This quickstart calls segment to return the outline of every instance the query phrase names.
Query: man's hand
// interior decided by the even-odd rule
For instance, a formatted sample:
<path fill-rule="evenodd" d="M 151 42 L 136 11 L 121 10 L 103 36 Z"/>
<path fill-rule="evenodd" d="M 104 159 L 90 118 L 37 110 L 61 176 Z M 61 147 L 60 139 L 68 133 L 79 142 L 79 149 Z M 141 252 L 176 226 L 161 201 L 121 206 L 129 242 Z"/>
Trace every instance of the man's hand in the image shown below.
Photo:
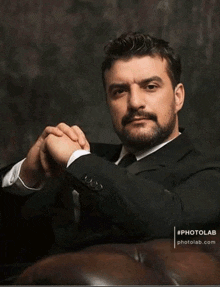
<path fill-rule="evenodd" d="M 22 180 L 27 186 L 32 187 L 36 187 L 41 184 L 41 182 L 45 179 L 45 175 L 44 170 L 41 163 L 40 156 L 40 152 L 41 146 L 45 139 L 48 135 L 52 134 L 55 136 L 60 137 L 64 134 L 63 133 L 58 127 L 50 127 L 50 126 L 45 128 L 45 129 L 41 135 L 29 151 L 26 158 L 21 167 L 20 175 L 19 175 Z"/>
<path fill-rule="evenodd" d="M 83 132 L 78 126 L 74 126 L 70 127 L 64 123 L 60 123 L 57 127 L 47 127 L 30 150 L 25 160 L 22 165 L 20 173 L 20 177 L 27 186 L 32 187 L 36 187 L 42 183 L 45 179 L 45 177 L 59 174 L 67 164 L 70 157 L 75 150 L 81 149 L 90 151 L 90 147 L 88 142 Z"/>
<path fill-rule="evenodd" d="M 88 142 L 83 132 L 78 126 L 74 126 L 70 127 L 63 123 L 62 123 L 57 126 L 63 133 L 63 135 L 59 137 L 53 134 L 48 135 L 42 144 L 40 153 L 41 163 L 44 170 L 45 174 L 49 177 L 58 173 L 62 171 L 62 168 L 65 168 L 69 159 L 74 152 L 81 149 L 90 151 L 90 147 Z M 53 169 L 58 166 L 59 168 Z"/>
<path fill-rule="evenodd" d="M 54 168 L 57 164 L 60 168 L 61 169 L 66 167 L 69 159 L 74 151 L 82 149 L 78 142 L 76 141 L 71 140 L 68 136 L 64 134 L 64 135 L 60 137 L 54 136 L 56 135 L 50 134 L 45 140 L 41 146 L 40 157 L 42 166 L 47 177 L 48 176 L 49 177 L 56 174 Z"/>
<path fill-rule="evenodd" d="M 80 145 L 81 149 L 90 151 L 90 146 L 86 138 L 84 133 L 83 132 L 79 127 L 75 125 L 71 127 L 64 123 L 59 123 L 57 127 L 58 128 L 73 141 L 78 143 Z"/>

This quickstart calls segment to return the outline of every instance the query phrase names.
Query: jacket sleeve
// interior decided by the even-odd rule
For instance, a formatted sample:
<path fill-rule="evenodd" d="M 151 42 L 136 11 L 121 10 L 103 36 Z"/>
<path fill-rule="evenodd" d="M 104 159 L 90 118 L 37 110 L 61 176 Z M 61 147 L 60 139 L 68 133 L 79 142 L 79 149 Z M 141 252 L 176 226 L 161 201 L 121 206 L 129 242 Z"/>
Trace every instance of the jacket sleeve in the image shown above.
<path fill-rule="evenodd" d="M 74 185 L 78 185 L 80 192 L 81 202 L 86 201 L 90 203 L 98 214 L 130 236 L 159 237 L 170 236 L 173 232 L 174 226 L 181 228 L 209 228 L 218 221 L 220 206 L 220 172 L 218 168 L 209 167 L 198 170 L 182 179 L 168 190 L 164 184 L 143 176 L 129 173 L 126 169 L 117 166 L 95 155 L 91 154 L 78 158 L 67 170 Z M 86 204 L 82 208 L 87 209 Z"/>
<path fill-rule="evenodd" d="M 0 252 L 1 256 L 0 261 L 1 264 L 6 264 L 17 262 L 24 262 L 36 260 L 46 253 L 53 240 L 53 236 L 50 222 L 47 216 L 43 215 L 46 213 L 35 212 L 35 216 L 27 220 L 23 214 L 23 208 L 30 199 L 34 196 L 36 197 L 41 194 L 40 192 L 25 195 L 25 192 L 22 196 L 19 192 L 19 188 L 14 184 L 13 186 L 2 188 L 2 183 L 0 186 Z M 0 170 L 0 179 L 11 169 L 14 164 L 13 164 Z M 47 197 L 47 193 L 42 193 L 41 202 L 45 204 L 49 205 L 45 197 Z M 35 198 L 36 209 L 38 202 Z"/>

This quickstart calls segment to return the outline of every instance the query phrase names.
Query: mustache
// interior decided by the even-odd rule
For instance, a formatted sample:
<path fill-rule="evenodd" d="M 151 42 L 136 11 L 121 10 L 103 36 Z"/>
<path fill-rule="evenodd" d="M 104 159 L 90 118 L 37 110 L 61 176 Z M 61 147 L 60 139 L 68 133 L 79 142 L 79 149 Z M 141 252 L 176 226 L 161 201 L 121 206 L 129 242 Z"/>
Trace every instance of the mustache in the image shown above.
<path fill-rule="evenodd" d="M 135 119 L 136 118 L 146 119 L 155 121 L 156 123 L 157 121 L 157 115 L 155 113 L 151 113 L 146 111 L 140 110 L 136 111 L 136 110 L 134 111 L 132 110 L 128 112 L 122 119 L 122 125 L 124 126 Z"/>

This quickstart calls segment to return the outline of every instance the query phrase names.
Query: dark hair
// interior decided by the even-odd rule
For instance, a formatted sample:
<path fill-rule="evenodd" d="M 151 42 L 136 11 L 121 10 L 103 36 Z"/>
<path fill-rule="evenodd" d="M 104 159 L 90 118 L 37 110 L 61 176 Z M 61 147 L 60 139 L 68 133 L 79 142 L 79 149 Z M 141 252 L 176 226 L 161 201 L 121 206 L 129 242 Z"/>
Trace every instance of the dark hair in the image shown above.
<path fill-rule="evenodd" d="M 123 34 L 118 38 L 109 42 L 104 48 L 106 56 L 102 64 L 102 77 L 104 86 L 105 88 L 105 71 L 110 69 L 115 61 L 121 59 L 127 59 L 131 58 L 135 56 L 139 57 L 148 55 L 153 57 L 158 55 L 159 56 L 166 59 L 168 64 L 167 67 L 167 72 L 172 84 L 173 88 L 180 82 L 181 70 L 181 63 L 180 58 L 169 45 L 169 43 L 161 39 L 159 39 L 140 33 L 135 32 L 133 33 L 127 33 Z"/>

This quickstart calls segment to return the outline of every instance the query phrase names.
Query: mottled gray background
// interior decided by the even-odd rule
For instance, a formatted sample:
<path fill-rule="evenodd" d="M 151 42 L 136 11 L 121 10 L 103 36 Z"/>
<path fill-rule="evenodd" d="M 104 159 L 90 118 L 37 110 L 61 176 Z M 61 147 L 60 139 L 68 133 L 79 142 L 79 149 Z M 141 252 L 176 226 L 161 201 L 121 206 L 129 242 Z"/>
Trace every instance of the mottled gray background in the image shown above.
<path fill-rule="evenodd" d="M 0 130 L 1 154 L 0 162 L 1 166 L 23 157 L 46 125 L 55 125 L 61 121 L 71 124 L 79 124 L 86 133 L 89 140 L 103 142 L 118 142 L 111 127 L 111 123 L 105 103 L 105 98 L 101 81 L 100 66 L 103 55 L 103 46 L 109 39 L 128 31 L 141 31 L 166 40 L 182 55 L 183 63 L 183 75 L 182 79 L 186 89 L 186 102 L 183 110 L 180 115 L 181 125 L 187 127 L 190 135 L 197 146 L 202 150 L 212 150 L 220 144 L 220 95 L 219 66 L 220 54 L 220 1 L 216 0 L 78 0 L 0 0 L 0 100 L 1 126 Z"/>

